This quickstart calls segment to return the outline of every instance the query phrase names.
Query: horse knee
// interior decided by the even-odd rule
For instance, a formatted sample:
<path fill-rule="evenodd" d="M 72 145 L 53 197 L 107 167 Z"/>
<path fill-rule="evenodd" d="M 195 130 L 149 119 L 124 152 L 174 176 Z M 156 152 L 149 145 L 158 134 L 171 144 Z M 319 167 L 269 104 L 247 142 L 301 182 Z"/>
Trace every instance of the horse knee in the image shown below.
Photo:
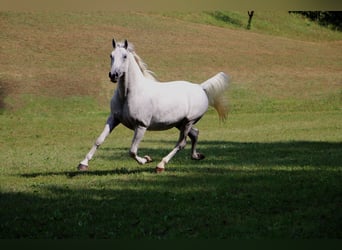
<path fill-rule="evenodd" d="M 104 138 L 102 137 L 98 137 L 95 142 L 95 144 L 98 148 L 104 141 Z"/>
<path fill-rule="evenodd" d="M 109 132 L 105 131 L 96 139 L 95 143 L 98 147 L 99 146 L 104 142 L 106 138 L 109 134 Z"/>
<path fill-rule="evenodd" d="M 105 140 L 108 135 L 110 134 L 111 130 L 109 125 L 107 123 L 104 129 L 100 135 L 96 140 L 95 143 L 95 145 L 99 147 Z"/>

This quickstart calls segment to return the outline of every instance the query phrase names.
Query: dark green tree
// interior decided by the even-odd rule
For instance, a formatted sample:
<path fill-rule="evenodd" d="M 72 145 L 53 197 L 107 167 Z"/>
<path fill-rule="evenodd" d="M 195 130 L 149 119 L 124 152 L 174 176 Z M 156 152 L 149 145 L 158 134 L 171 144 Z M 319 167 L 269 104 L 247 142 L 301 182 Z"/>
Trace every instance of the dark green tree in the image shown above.
<path fill-rule="evenodd" d="M 304 16 L 309 19 L 318 23 L 321 25 L 326 26 L 330 28 L 335 30 L 342 31 L 342 11 L 290 11 L 290 13 L 296 13 Z"/>

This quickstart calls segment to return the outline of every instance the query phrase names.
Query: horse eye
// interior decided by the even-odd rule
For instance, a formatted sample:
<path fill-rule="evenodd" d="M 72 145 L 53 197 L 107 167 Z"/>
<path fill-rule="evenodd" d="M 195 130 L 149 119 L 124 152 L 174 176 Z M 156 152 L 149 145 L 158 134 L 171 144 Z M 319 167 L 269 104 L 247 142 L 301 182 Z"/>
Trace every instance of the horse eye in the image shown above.
<path fill-rule="evenodd" d="M 127 55 L 123 55 L 123 59 L 126 59 L 127 57 Z"/>

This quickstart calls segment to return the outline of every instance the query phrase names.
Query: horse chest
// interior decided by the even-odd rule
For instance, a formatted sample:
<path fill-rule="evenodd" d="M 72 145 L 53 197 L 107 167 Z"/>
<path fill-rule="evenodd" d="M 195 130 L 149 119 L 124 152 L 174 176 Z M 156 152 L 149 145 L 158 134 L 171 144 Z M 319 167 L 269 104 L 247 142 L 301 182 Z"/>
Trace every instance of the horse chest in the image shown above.
<path fill-rule="evenodd" d="M 139 105 L 128 102 L 124 104 L 120 113 L 120 119 L 122 123 L 122 124 L 131 129 L 133 129 L 138 125 L 142 125 L 148 127 L 150 123 L 151 118 L 151 114 L 152 113 L 148 112 L 148 108 L 143 106 L 144 105 Z"/>

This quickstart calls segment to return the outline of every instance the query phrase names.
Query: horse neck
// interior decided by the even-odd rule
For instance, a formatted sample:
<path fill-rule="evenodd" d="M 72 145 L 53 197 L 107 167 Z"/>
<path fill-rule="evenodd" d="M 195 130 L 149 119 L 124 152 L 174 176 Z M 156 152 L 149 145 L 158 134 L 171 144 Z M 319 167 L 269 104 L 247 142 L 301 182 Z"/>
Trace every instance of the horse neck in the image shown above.
<path fill-rule="evenodd" d="M 128 67 L 127 71 L 125 75 L 125 85 L 126 90 L 128 88 L 130 92 L 132 92 L 139 91 L 140 87 L 143 87 L 144 82 L 146 78 L 144 76 L 139 67 L 132 54 L 128 53 Z"/>
<path fill-rule="evenodd" d="M 118 91 L 119 95 L 121 99 L 121 101 L 124 101 L 127 95 L 127 90 L 125 82 L 125 76 L 121 76 L 118 81 L 118 83 L 116 91 Z"/>

